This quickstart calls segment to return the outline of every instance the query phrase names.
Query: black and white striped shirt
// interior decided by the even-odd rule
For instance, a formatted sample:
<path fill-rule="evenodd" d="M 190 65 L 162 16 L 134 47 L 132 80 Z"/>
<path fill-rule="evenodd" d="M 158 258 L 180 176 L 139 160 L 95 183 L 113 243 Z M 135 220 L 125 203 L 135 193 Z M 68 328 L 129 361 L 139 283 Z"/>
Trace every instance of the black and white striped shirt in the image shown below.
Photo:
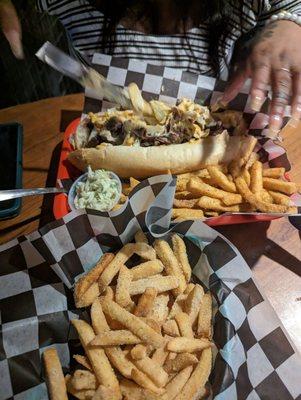
<path fill-rule="evenodd" d="M 168 35 L 150 35 L 126 29 L 122 25 L 117 25 L 114 46 L 114 56 L 142 60 L 152 63 L 208 75 L 214 75 L 208 55 L 208 28 L 205 23 L 197 27 L 189 30 L 185 36 L 181 34 Z M 88 0 L 37 0 L 38 9 L 58 17 L 66 29 L 69 38 L 76 50 L 91 58 L 95 52 L 103 52 L 101 41 L 102 26 L 104 19 L 103 14 L 91 6 Z M 242 19 L 239 10 L 234 6 L 235 2 L 233 0 L 233 16 L 230 22 L 231 31 L 225 42 L 224 47 L 220 46 L 219 53 L 228 61 L 230 60 L 235 42 L 240 37 L 242 33 L 246 33 L 256 26 L 261 26 L 273 13 L 277 13 L 284 9 L 296 13 L 301 13 L 301 1 L 283 0 L 242 0 L 243 6 Z M 225 63 L 221 58 L 220 65 L 220 72 L 222 77 L 227 77 L 227 69 Z M 109 54 L 109 49 L 105 49 L 107 54 Z"/>

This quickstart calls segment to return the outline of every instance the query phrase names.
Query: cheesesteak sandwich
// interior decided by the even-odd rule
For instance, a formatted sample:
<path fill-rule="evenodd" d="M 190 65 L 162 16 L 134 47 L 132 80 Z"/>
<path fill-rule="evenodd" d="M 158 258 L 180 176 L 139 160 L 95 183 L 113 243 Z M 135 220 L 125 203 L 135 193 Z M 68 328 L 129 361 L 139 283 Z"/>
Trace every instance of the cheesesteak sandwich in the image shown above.
<path fill-rule="evenodd" d="M 177 174 L 194 171 L 212 164 L 229 164 L 232 160 L 242 159 L 242 163 L 247 160 L 254 148 L 256 141 L 254 137 L 246 135 L 246 130 L 241 113 L 227 111 L 216 113 L 210 112 L 209 108 L 195 103 L 186 99 L 181 100 L 177 106 L 170 106 L 163 102 L 154 100 L 147 102 L 143 99 L 139 90 L 135 84 L 131 84 L 128 88 L 133 110 L 121 110 L 114 108 L 98 113 L 89 113 L 81 122 L 73 139 L 75 150 L 69 154 L 69 161 L 83 172 L 89 164 L 93 169 L 109 169 L 121 177 L 133 177 L 142 178 L 165 173 Z M 229 136 L 228 129 L 234 130 L 233 135 Z"/>

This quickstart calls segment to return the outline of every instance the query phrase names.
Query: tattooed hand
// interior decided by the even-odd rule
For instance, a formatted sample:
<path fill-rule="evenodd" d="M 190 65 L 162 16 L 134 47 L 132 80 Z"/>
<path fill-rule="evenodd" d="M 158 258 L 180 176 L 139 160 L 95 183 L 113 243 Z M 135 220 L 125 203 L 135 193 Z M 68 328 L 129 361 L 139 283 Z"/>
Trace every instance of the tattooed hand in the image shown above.
<path fill-rule="evenodd" d="M 271 85 L 273 94 L 270 112 L 270 132 L 274 137 L 281 127 L 284 110 L 285 106 L 291 102 L 292 110 L 292 118 L 290 124 L 296 127 L 301 116 L 301 27 L 294 22 L 281 20 L 270 24 L 254 37 L 250 53 L 243 68 L 238 69 L 228 86 L 224 94 L 222 101 L 227 102 L 231 101 L 238 93 L 248 77 L 252 79 L 251 92 L 251 106 L 254 111 L 259 111 L 264 100 L 267 86 Z"/>

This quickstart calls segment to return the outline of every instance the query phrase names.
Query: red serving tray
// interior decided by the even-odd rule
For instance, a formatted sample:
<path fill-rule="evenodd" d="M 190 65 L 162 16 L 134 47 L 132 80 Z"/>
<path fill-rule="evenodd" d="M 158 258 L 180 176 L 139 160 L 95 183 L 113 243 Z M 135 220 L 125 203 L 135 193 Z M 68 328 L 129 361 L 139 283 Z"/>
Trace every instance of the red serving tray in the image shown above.
<path fill-rule="evenodd" d="M 68 154 L 73 150 L 68 138 L 75 132 L 81 118 L 77 118 L 69 124 L 64 134 L 63 142 L 61 152 L 58 169 L 57 180 L 68 179 L 75 179 L 83 173 L 73 166 L 67 159 Z M 218 217 L 214 217 L 204 221 L 207 225 L 212 226 L 236 224 L 248 223 L 262 221 L 270 221 L 279 218 L 278 216 L 271 216 L 264 214 L 260 215 L 222 215 Z M 55 195 L 53 210 L 55 218 L 58 219 L 63 217 L 70 212 L 67 195 L 62 193 Z"/>

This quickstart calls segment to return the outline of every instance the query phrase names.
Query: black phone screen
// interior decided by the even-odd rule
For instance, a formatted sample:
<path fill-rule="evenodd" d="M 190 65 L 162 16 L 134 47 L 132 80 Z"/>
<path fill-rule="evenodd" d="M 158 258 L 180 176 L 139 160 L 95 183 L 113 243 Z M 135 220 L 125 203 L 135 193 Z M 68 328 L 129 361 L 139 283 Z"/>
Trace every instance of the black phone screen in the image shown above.
<path fill-rule="evenodd" d="M 12 124 L 13 125 L 0 125 L 0 190 L 11 189 L 16 189 L 17 160 L 18 146 L 18 133 L 17 126 Z M 0 202 L 0 209 L 3 210 L 9 208 L 13 205 L 13 200 L 9 200 Z"/>

